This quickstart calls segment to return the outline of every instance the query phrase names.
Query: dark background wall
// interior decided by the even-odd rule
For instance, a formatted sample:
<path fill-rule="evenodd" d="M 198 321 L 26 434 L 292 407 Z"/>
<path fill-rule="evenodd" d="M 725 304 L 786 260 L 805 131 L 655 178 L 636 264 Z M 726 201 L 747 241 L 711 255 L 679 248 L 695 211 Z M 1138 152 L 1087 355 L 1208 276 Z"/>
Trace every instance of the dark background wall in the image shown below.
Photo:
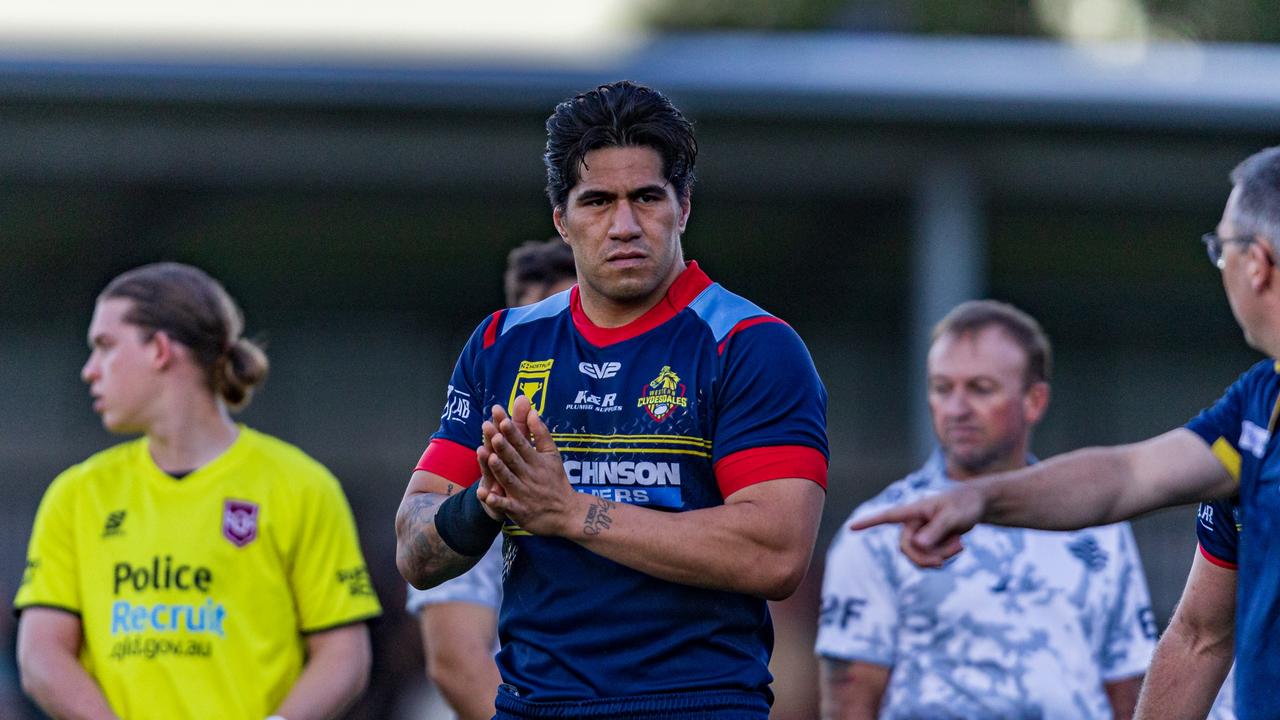
<path fill-rule="evenodd" d="M 6 497 L 0 515 L 0 596 L 13 597 L 34 510 L 47 483 L 63 468 L 118 440 L 101 430 L 78 376 L 94 296 L 114 274 L 141 263 L 167 258 L 197 264 L 222 279 L 246 310 L 249 334 L 267 339 L 273 374 L 242 420 L 303 447 L 338 473 L 356 511 L 366 553 L 389 617 L 379 625 L 376 684 L 357 717 L 390 717 L 395 699 L 419 683 L 421 657 L 401 611 L 404 588 L 394 569 L 392 518 L 410 470 L 437 422 L 447 374 L 470 329 L 500 303 L 500 276 L 508 248 L 552 233 L 540 165 L 542 122 L 554 101 L 590 84 L 579 76 L 523 84 L 504 104 L 473 85 L 463 94 L 420 86 L 410 100 L 340 101 L 268 92 L 253 99 L 227 95 L 219 84 L 194 100 L 125 78 L 119 93 L 89 94 L 53 72 L 55 91 L 8 92 L 0 118 L 0 289 L 0 473 Z M 1015 303 L 1039 318 L 1055 342 L 1057 365 L 1051 409 L 1033 447 L 1042 457 L 1089 444 L 1135 441 L 1179 425 L 1212 400 L 1257 357 L 1245 346 L 1197 237 L 1217 222 L 1234 162 L 1275 139 L 1266 122 L 1224 132 L 1139 122 L 984 120 L 936 113 L 925 120 L 868 110 L 864 100 L 823 98 L 813 111 L 804 95 L 773 107 L 749 90 L 737 97 L 678 83 L 671 94 L 696 119 L 703 153 L 685 248 L 714 278 L 790 322 L 807 342 L 830 392 L 831 481 L 815 568 L 802 591 L 779 610 L 778 695 L 802 706 L 813 694 L 810 648 L 822 551 L 851 508 L 923 461 L 911 444 L 911 397 L 922 380 L 910 365 L 912 286 L 912 263 L 918 177 L 940 156 L 966 167 L 978 190 L 985 227 L 986 295 Z M 1162 625 L 1180 591 L 1195 544 L 1191 510 L 1182 507 L 1134 522 Z"/>

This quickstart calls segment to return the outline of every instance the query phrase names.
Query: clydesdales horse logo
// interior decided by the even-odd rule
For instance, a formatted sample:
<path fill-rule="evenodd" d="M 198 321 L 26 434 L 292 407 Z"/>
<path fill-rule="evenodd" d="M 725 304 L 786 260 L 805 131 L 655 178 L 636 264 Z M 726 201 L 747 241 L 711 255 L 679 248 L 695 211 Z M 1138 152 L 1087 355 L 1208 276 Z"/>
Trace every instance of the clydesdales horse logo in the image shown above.
<path fill-rule="evenodd" d="M 243 547 L 255 540 L 257 536 L 259 507 L 256 503 L 233 499 L 225 499 L 224 504 L 222 532 L 225 538 L 238 547 Z"/>
<path fill-rule="evenodd" d="M 638 401 L 638 407 L 643 408 L 655 422 L 661 422 L 668 418 L 677 408 L 687 407 L 686 387 L 679 376 L 668 366 L 664 365 L 656 378 L 645 385 Z"/>

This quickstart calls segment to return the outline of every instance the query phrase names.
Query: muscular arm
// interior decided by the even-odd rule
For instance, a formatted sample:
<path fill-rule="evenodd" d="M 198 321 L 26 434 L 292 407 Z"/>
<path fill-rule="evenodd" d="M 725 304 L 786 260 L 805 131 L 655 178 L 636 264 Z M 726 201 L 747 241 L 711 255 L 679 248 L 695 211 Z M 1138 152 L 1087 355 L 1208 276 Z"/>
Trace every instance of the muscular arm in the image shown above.
<path fill-rule="evenodd" d="M 823 720 L 874 720 L 878 717 L 883 697 L 891 675 L 891 668 L 863 662 L 839 660 L 823 656 L 820 660 L 821 711 Z"/>
<path fill-rule="evenodd" d="M 49 608 L 31 607 L 23 611 L 19 622 L 17 655 L 23 689 L 47 714 L 58 720 L 117 720 L 117 716 L 110 708 L 101 689 L 78 661 L 83 635 L 80 617 L 70 613 Z"/>
<path fill-rule="evenodd" d="M 481 491 L 481 499 L 534 534 L 564 537 L 625 566 L 672 582 L 755 595 L 775 600 L 790 596 L 804 577 L 813 549 L 825 494 L 818 484 L 803 478 L 782 478 L 749 486 L 730 495 L 723 505 L 678 513 L 661 512 L 578 493 L 569 484 L 549 429 L 528 407 L 528 398 L 519 398 L 511 419 L 495 407 L 495 422 L 485 422 L 485 445 L 479 452 L 487 485 L 502 486 L 505 495 Z"/>
<path fill-rule="evenodd" d="M 461 720 L 487 720 L 494 715 L 496 690 L 501 681 L 493 655 L 496 633 L 496 616 L 492 609 L 483 605 L 465 602 L 449 602 L 426 605 L 419 615 L 429 678 L 439 689 Z"/>
<path fill-rule="evenodd" d="M 367 626 L 363 623 L 356 623 L 329 630 L 306 635 L 307 661 L 303 671 L 276 713 L 290 720 L 323 720 L 337 717 L 355 701 L 368 684 L 371 661 L 370 643 Z"/>
<path fill-rule="evenodd" d="M 1234 652 L 1234 608 L 1236 584 L 1236 571 L 1215 566 L 1206 560 L 1197 551 L 1183 594 L 1168 628 L 1157 646 L 1135 716 L 1140 720 L 1180 720 L 1201 719 L 1206 716 L 1230 668 Z"/>
<path fill-rule="evenodd" d="M 1053 530 L 1067 530 L 1116 522 L 1160 507 L 1233 494 L 1238 484 L 1199 437 L 1182 427 L 1140 443 L 1106 448 L 1092 448 L 1068 453 L 1021 470 L 969 481 L 950 491 L 868 517 L 853 524 L 854 531 L 889 522 L 903 523 L 902 549 L 916 564 L 936 568 L 962 548 L 960 537 L 978 522 Z"/>
<path fill-rule="evenodd" d="M 396 530 L 397 542 L 396 563 L 401 574 L 410 584 L 419 589 L 431 587 L 463 573 L 479 561 L 480 556 L 470 557 L 458 554 L 442 541 L 435 527 L 434 518 L 439 506 L 450 495 L 460 490 L 459 486 L 438 475 L 418 469 L 412 475 L 396 516 Z"/>

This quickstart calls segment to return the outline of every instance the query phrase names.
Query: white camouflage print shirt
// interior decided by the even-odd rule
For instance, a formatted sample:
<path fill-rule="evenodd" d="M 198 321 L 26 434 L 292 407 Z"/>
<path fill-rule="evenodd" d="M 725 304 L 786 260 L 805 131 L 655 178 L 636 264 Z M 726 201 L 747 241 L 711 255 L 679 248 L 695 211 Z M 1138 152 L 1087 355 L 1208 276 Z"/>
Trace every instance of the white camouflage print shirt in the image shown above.
<path fill-rule="evenodd" d="M 1145 673 L 1157 635 L 1144 574 L 1128 523 L 1071 532 L 1054 532 L 980 525 L 964 536 L 965 550 L 942 569 L 919 569 L 899 551 L 899 526 L 882 526 L 853 534 L 845 523 L 828 551 L 816 652 L 823 657 L 893 667 L 880 712 L 880 720 L 1098 720 L 1113 717 L 1103 684 Z M 894 484 L 853 512 L 852 518 L 940 492 L 955 483 L 944 475 L 941 452 L 936 452 L 921 470 Z"/>

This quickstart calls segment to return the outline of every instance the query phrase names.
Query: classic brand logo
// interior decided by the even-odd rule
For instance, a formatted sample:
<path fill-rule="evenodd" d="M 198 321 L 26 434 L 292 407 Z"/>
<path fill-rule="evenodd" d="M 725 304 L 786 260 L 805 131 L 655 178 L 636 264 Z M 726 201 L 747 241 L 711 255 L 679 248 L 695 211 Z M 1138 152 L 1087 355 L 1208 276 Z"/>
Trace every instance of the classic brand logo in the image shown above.
<path fill-rule="evenodd" d="M 521 361 L 513 386 L 507 410 L 510 411 L 517 397 L 524 395 L 529 398 L 532 406 L 540 415 L 544 413 L 546 398 L 546 391 L 554 359 L 539 361 Z"/>
<path fill-rule="evenodd" d="M 1210 530 L 1214 530 L 1214 511 L 1212 506 L 1202 504 L 1198 512 L 1198 518 L 1201 525 Z"/>
<path fill-rule="evenodd" d="M 105 524 L 102 536 L 104 538 L 114 536 L 123 535 L 122 524 L 128 511 L 122 510 L 118 510 L 108 514 Z"/>
<path fill-rule="evenodd" d="M 440 419 L 447 421 L 464 422 L 469 418 L 471 408 L 470 395 L 457 389 L 452 385 L 448 385 L 445 408 Z"/>
<path fill-rule="evenodd" d="M 596 379 L 608 379 L 617 375 L 621 368 L 621 362 L 607 362 L 599 364 L 580 362 L 578 366 L 580 371 L 589 377 Z"/>
<path fill-rule="evenodd" d="M 648 383 L 642 390 L 637 406 L 644 409 L 654 421 L 661 422 L 667 418 L 678 408 L 687 407 L 686 386 L 681 382 L 681 378 L 668 366 L 664 365 L 656 378 Z"/>
<path fill-rule="evenodd" d="M 243 547 L 255 540 L 257 536 L 257 524 L 259 507 L 256 503 L 233 499 L 225 499 L 224 504 L 223 527 L 223 536 L 238 547 Z"/>

